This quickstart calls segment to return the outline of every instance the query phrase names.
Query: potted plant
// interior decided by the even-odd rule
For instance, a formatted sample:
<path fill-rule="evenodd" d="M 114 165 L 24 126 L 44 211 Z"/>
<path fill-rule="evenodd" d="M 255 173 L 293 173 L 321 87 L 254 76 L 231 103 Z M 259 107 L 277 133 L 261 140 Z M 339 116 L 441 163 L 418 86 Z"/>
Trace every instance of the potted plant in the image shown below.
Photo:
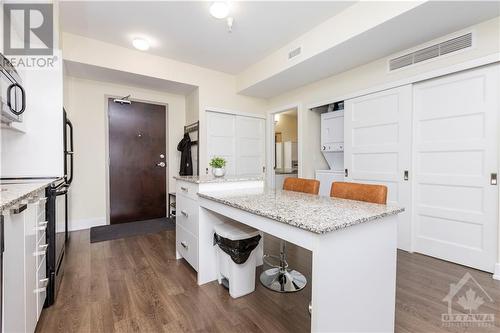
<path fill-rule="evenodd" d="M 225 172 L 225 169 L 226 161 L 224 158 L 220 157 L 213 157 L 210 162 L 209 164 L 212 168 L 212 174 L 216 177 L 220 177 L 224 176 Z"/>

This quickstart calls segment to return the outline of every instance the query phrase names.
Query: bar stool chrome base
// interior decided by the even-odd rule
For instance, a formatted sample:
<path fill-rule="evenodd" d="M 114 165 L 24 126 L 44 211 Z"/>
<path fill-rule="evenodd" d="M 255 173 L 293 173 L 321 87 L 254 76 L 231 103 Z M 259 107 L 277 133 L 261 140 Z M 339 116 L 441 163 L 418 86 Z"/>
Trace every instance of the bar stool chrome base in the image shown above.
<path fill-rule="evenodd" d="M 307 280 L 305 276 L 299 272 L 295 270 L 291 270 L 279 268 L 271 268 L 261 273 L 260 278 L 261 283 L 266 287 L 274 291 L 283 293 L 290 292 L 296 292 L 301 290 L 307 285 Z"/>

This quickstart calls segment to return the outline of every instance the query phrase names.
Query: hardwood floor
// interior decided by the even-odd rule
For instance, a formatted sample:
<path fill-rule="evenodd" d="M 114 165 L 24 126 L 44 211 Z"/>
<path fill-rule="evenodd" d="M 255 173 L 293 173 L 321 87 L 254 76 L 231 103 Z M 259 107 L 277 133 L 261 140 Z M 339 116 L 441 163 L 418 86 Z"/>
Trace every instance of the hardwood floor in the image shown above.
<path fill-rule="evenodd" d="M 310 284 L 302 292 L 291 294 L 279 294 L 268 290 L 257 283 L 256 292 L 236 300 L 231 299 L 226 289 L 214 282 L 200 287 L 196 285 L 196 274 L 184 260 L 175 261 L 175 231 L 166 231 L 160 233 L 98 243 L 90 244 L 88 231 L 72 232 L 67 254 L 65 275 L 55 305 L 43 311 L 36 332 L 253 332 L 309 332 L 310 319 L 307 309 L 311 293 Z M 396 332 L 498 332 L 500 328 L 500 282 L 493 280 L 489 274 L 421 255 L 399 251 L 398 258 Z M 494 304 L 484 295 L 476 295 L 483 297 L 484 304 L 480 306 L 480 313 L 490 313 L 495 315 L 494 327 L 446 327 L 442 325 L 441 314 L 448 312 L 447 303 L 442 300 L 448 294 L 450 283 L 457 283 L 466 272 L 470 273 L 492 299 Z M 288 250 L 290 265 L 310 277 L 311 253 L 290 244 Z M 265 237 L 266 252 L 278 253 L 278 241 L 271 237 Z M 454 311 L 460 311 L 460 306 L 455 304 Z"/>

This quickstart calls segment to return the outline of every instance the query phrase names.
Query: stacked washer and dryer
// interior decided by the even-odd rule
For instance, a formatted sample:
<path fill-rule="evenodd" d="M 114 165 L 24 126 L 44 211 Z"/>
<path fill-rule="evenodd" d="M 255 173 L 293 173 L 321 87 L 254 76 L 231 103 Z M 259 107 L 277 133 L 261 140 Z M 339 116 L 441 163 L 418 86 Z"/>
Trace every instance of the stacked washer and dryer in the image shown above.
<path fill-rule="evenodd" d="M 324 170 L 316 170 L 316 179 L 320 181 L 320 195 L 329 196 L 330 192 L 331 184 L 336 181 L 344 181 L 344 115 L 343 102 L 338 102 L 329 105 L 328 112 L 321 114 L 321 151 L 325 158 L 328 164 L 330 169 Z"/>

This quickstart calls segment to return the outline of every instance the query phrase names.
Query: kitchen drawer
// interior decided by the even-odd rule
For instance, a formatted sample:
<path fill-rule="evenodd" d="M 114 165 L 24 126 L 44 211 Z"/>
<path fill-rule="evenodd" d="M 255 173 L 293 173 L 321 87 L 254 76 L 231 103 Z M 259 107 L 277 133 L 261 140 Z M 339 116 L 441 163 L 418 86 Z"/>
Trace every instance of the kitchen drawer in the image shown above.
<path fill-rule="evenodd" d="M 193 235 L 181 226 L 176 224 L 176 248 L 179 254 L 198 272 L 198 238 Z"/>
<path fill-rule="evenodd" d="M 39 319 L 41 312 L 43 308 L 46 297 L 46 290 L 48 282 L 48 279 L 46 275 L 46 264 L 45 259 L 46 261 L 45 255 L 44 257 L 40 267 L 38 267 L 37 274 L 37 284 L 35 287 L 34 292 L 37 296 L 37 320 Z"/>
<path fill-rule="evenodd" d="M 199 187 L 199 185 L 198 184 L 182 181 L 177 180 L 176 191 L 176 195 L 179 196 L 179 195 L 197 200 L 198 200 L 198 196 L 197 195 Z"/>
<path fill-rule="evenodd" d="M 198 237 L 198 215 L 199 205 L 198 201 L 185 197 L 178 197 L 176 203 L 176 224 L 178 224 L 197 237 Z"/>
<path fill-rule="evenodd" d="M 36 224 L 35 228 L 36 230 L 36 242 L 38 243 L 40 239 L 44 238 L 46 233 L 48 222 L 49 221 L 37 221 Z"/>
<path fill-rule="evenodd" d="M 36 250 L 33 254 L 36 258 L 36 265 L 37 269 L 40 269 L 40 265 L 41 265 L 45 262 L 46 254 L 47 256 L 48 244 L 44 238 L 39 240 L 36 246 Z"/>
<path fill-rule="evenodd" d="M 46 216 L 45 217 L 46 211 L 46 206 L 47 198 L 45 197 L 41 197 L 43 198 L 40 198 L 37 204 L 37 214 L 38 218 L 37 221 L 44 221 Z"/>

